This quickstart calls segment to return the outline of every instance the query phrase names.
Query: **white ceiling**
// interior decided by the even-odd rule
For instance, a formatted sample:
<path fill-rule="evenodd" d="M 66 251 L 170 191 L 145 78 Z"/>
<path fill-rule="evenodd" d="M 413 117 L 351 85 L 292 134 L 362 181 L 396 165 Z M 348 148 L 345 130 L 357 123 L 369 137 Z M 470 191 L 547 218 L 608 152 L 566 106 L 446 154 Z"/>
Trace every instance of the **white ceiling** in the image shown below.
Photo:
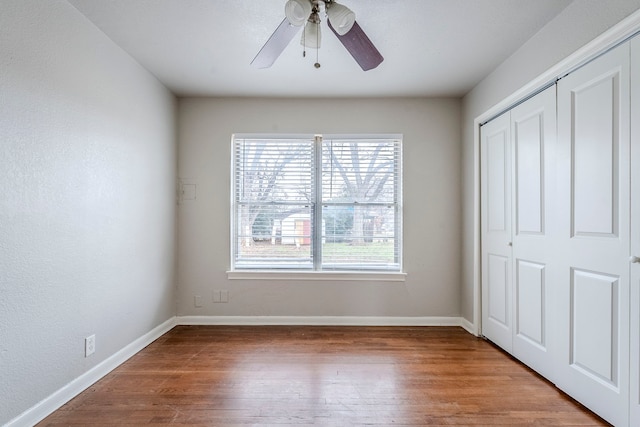
<path fill-rule="evenodd" d="M 385 58 L 384 62 L 374 70 L 363 72 L 323 22 L 322 46 L 319 52 L 322 68 L 314 69 L 315 49 L 303 59 L 299 38 L 295 38 L 270 69 L 255 69 L 248 65 L 284 17 L 284 0 L 68 0 L 85 16 L 175 93 L 180 96 L 271 96 L 286 97 L 431 96 L 462 96 L 494 69 L 572 1 L 564 0 L 340 0 L 356 13 L 357 21 Z"/>

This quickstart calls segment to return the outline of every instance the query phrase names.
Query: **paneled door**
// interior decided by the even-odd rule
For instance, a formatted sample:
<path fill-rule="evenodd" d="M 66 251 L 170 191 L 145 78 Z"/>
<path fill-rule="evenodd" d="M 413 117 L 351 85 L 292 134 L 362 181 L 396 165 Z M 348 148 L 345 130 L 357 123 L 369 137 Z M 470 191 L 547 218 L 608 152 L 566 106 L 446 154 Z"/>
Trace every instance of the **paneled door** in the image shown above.
<path fill-rule="evenodd" d="M 631 157 L 631 216 L 630 269 L 631 285 L 630 314 L 631 318 L 630 335 L 630 426 L 640 426 L 640 74 L 640 38 L 637 37 L 631 40 Z"/>
<path fill-rule="evenodd" d="M 556 282 L 558 357 L 556 364 L 556 385 L 613 424 L 623 426 L 629 423 L 629 218 L 630 180 L 629 157 L 630 153 L 629 118 L 629 44 L 625 43 L 558 81 L 558 121 L 556 221 L 559 227 L 556 262 L 559 266 Z"/>
<path fill-rule="evenodd" d="M 512 351 L 512 236 L 511 216 L 512 212 L 511 197 L 511 153 L 510 130 L 510 114 L 506 113 L 481 127 L 481 214 L 482 300 L 482 334 L 489 339 L 509 352 Z"/>
<path fill-rule="evenodd" d="M 555 267 L 554 260 L 553 230 L 548 221 L 552 213 L 554 189 L 556 130 L 556 87 L 552 86 L 511 110 L 511 130 L 513 174 L 513 299 L 513 355 L 549 379 L 553 380 L 552 334 L 553 328 L 552 291 L 552 272 Z"/>

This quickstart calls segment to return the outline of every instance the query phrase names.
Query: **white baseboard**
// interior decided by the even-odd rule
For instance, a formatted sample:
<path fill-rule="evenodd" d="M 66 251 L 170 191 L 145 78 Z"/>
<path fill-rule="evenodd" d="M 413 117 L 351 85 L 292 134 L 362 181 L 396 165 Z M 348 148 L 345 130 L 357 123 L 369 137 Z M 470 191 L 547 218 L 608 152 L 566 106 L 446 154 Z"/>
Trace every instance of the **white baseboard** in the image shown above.
<path fill-rule="evenodd" d="M 80 376 L 58 390 L 40 402 L 7 423 L 4 427 L 16 427 L 33 426 L 42 420 L 113 370 L 158 338 L 173 328 L 176 324 L 176 318 L 173 317 L 142 336 Z"/>
<path fill-rule="evenodd" d="M 464 318 L 461 318 L 461 322 L 460 326 L 463 328 L 468 332 L 473 335 L 478 336 L 478 332 L 476 326 L 471 322 Z"/>
<path fill-rule="evenodd" d="M 385 317 L 353 316 L 177 316 L 177 325 L 307 325 L 330 326 L 461 326 L 468 330 L 463 324 L 464 319 L 460 317 Z"/>

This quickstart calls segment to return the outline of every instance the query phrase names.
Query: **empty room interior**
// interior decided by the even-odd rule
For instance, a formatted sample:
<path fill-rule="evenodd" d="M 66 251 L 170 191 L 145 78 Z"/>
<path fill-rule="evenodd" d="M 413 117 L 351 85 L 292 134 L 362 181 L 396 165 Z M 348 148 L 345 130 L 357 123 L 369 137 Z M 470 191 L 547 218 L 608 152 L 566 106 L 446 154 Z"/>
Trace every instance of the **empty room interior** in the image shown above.
<path fill-rule="evenodd" d="M 640 0 L 408 0 L 404 1 L 324 0 L 0 0 L 0 180 L 4 183 L 0 206 L 0 425 L 450 425 L 640 425 L 640 36 Z"/>

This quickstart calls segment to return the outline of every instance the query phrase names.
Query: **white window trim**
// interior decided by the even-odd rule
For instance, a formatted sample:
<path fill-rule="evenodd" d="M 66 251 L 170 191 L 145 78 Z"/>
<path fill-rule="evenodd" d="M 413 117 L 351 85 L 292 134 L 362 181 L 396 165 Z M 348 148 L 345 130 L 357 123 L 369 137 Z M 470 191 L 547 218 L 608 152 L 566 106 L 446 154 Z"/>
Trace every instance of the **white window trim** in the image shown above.
<path fill-rule="evenodd" d="M 401 215 L 399 219 L 400 237 L 401 242 L 399 247 L 400 271 L 390 270 L 306 270 L 274 268 L 270 269 L 236 269 L 232 262 L 232 267 L 227 273 L 227 279 L 232 280 L 285 280 L 308 281 L 359 281 L 382 282 L 405 282 L 407 275 L 404 271 L 404 259 L 403 248 L 404 244 L 403 227 L 403 187 L 401 180 L 399 190 L 399 211 Z M 265 138 L 314 138 L 320 136 L 327 139 L 396 139 L 403 140 L 403 135 L 398 133 L 368 134 L 272 134 L 238 133 L 232 135 L 231 141 L 232 147 L 236 139 Z M 231 217 L 230 242 L 234 242 L 234 199 L 235 195 L 232 187 L 231 194 L 230 213 Z M 231 182 L 234 182 L 234 167 L 235 159 L 231 156 Z M 403 173 L 403 162 L 401 154 L 399 166 L 401 178 Z M 235 256 L 232 248 L 231 255 L 231 261 Z"/>
<path fill-rule="evenodd" d="M 378 272 L 356 271 L 332 271 L 292 270 L 290 271 L 275 269 L 269 270 L 233 270 L 227 271 L 227 278 L 230 280 L 252 280 L 305 281 L 358 281 L 381 282 L 405 282 L 407 274 L 403 272 Z"/>

